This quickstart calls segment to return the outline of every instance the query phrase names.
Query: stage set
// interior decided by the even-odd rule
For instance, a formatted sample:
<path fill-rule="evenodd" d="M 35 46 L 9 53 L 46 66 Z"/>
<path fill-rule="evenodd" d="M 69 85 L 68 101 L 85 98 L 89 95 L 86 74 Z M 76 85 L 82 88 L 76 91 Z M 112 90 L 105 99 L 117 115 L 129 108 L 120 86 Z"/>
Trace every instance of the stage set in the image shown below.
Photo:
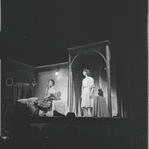
<path fill-rule="evenodd" d="M 35 68 L 31 66 L 28 71 L 29 73 L 19 70 L 19 75 L 14 77 L 10 73 L 9 75 L 4 74 L 5 78 L 4 86 L 6 86 L 3 95 L 5 98 L 5 102 L 3 98 L 2 102 L 3 108 L 2 117 L 13 116 L 13 113 L 17 113 L 12 110 L 16 108 L 22 112 L 19 112 L 20 115 L 26 112 L 31 118 L 36 117 L 64 117 L 68 115 L 68 113 L 74 113 L 75 117 L 82 118 L 84 117 L 82 107 L 81 109 L 82 80 L 84 79 L 83 72 L 84 68 L 89 70 L 94 81 L 93 104 L 90 117 L 93 118 L 102 118 L 123 117 L 122 108 L 122 102 L 119 98 L 117 92 L 116 74 L 116 70 L 114 62 L 111 55 L 110 46 L 110 41 L 102 41 L 104 42 L 99 42 L 71 48 L 67 48 L 69 55 L 69 62 L 48 65 L 44 66 L 40 66 Z M 39 106 L 35 106 L 35 102 L 40 99 L 44 96 L 47 85 L 49 79 L 54 80 L 54 94 L 55 98 L 51 101 L 51 110 L 49 110 L 48 114 L 40 114 Z M 99 91 L 102 91 L 103 95 L 100 95 Z M 11 94 L 8 97 L 8 92 L 11 92 Z M 27 70 L 26 68 L 23 70 Z"/>

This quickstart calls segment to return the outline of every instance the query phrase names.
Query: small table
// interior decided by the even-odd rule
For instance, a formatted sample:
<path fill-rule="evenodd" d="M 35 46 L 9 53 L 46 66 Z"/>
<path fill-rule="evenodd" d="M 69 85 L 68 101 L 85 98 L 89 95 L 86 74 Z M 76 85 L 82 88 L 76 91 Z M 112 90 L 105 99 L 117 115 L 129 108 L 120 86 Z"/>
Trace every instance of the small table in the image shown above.
<path fill-rule="evenodd" d="M 53 110 L 54 110 L 60 113 L 61 114 L 66 115 L 67 113 L 67 102 L 62 100 L 53 100 Z"/>
<path fill-rule="evenodd" d="M 92 116 L 95 117 L 109 117 L 109 113 L 107 104 L 106 103 L 105 98 L 101 96 L 96 96 L 94 99 L 93 109 L 92 112 Z"/>

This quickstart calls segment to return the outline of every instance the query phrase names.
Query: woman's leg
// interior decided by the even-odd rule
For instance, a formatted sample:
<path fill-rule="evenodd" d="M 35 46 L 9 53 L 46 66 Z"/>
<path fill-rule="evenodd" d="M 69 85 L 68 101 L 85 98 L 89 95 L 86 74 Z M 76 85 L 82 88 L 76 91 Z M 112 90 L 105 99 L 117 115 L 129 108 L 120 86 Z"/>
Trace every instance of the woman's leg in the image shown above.
<path fill-rule="evenodd" d="M 83 109 L 83 116 L 87 116 L 88 115 L 87 112 L 87 108 L 85 106 Z"/>
<path fill-rule="evenodd" d="M 88 107 L 90 108 L 87 108 L 87 113 L 90 118 L 92 115 L 92 107 Z"/>
<path fill-rule="evenodd" d="M 50 110 L 46 112 L 46 116 L 48 117 L 52 117 L 53 115 L 53 110 Z"/>
<path fill-rule="evenodd" d="M 41 110 L 39 110 L 39 115 L 40 117 L 45 116 L 45 112 Z"/>

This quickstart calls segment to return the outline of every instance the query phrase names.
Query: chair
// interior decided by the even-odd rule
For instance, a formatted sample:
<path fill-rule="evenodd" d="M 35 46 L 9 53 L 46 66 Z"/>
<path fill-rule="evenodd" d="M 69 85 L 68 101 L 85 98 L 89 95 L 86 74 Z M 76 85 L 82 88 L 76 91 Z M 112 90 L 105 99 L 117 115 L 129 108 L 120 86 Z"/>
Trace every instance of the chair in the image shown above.
<path fill-rule="evenodd" d="M 6 117 L 7 112 L 10 111 L 10 116 L 12 116 L 12 107 L 13 109 L 12 99 L 10 97 L 6 97 L 6 104 L 5 115 Z"/>

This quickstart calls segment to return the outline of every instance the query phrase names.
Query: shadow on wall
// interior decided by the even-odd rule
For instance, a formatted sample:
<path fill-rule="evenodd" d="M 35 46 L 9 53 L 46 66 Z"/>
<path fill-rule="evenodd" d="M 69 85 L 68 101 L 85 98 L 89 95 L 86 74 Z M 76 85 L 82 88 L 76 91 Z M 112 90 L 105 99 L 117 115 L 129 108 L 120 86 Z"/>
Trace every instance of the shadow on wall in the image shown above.
<path fill-rule="evenodd" d="M 59 90 L 56 95 L 57 99 L 58 100 L 62 100 L 61 97 L 61 92 Z"/>

